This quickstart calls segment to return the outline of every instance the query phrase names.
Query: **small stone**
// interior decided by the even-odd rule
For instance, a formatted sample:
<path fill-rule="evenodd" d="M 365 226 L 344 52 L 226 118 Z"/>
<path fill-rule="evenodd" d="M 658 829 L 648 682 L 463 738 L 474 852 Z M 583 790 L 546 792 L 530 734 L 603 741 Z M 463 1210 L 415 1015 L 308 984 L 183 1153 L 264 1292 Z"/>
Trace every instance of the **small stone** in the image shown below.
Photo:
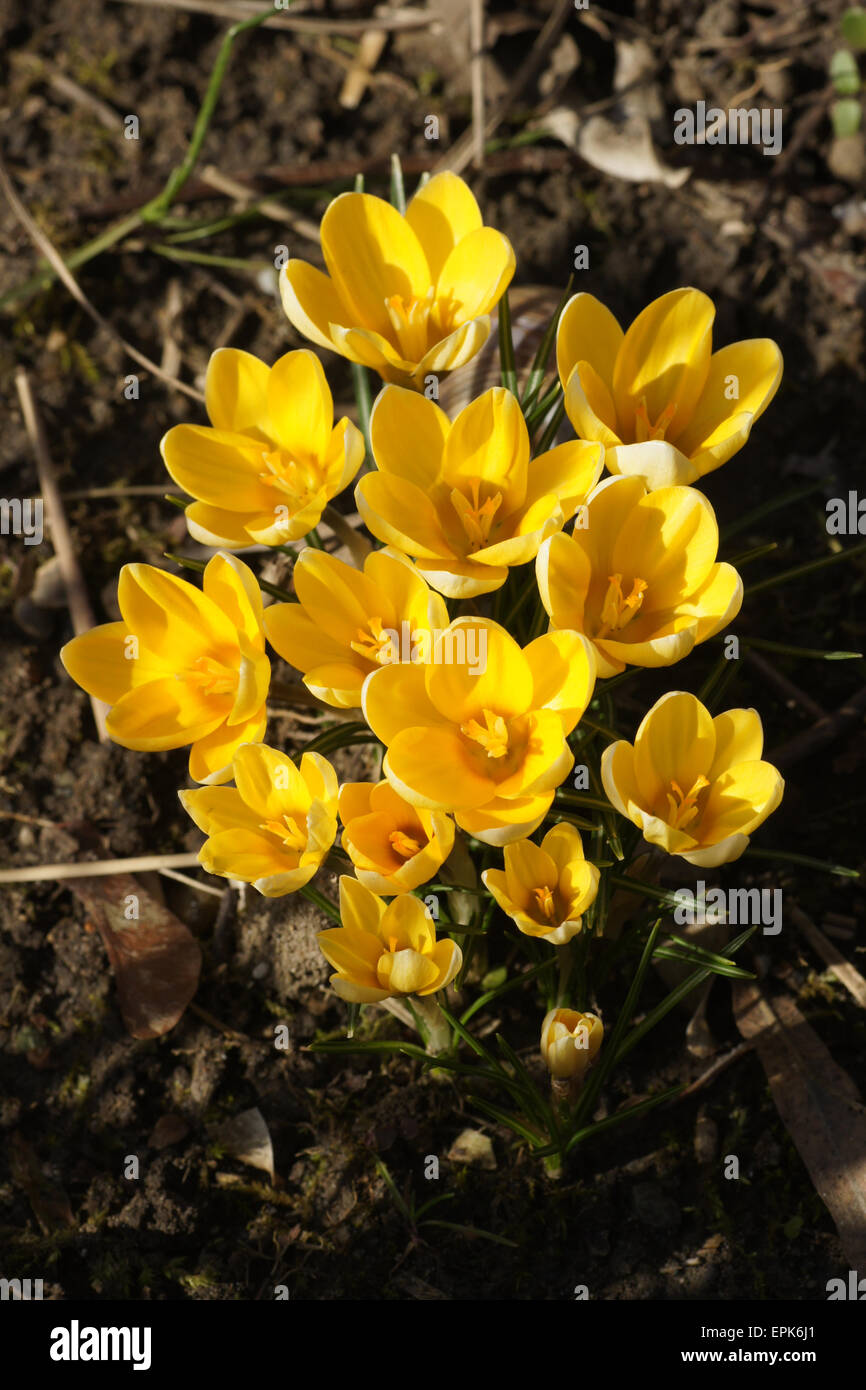
<path fill-rule="evenodd" d="M 449 1160 L 468 1165 L 481 1167 L 488 1170 L 496 1170 L 497 1164 L 490 1137 L 478 1131 L 466 1128 L 455 1140 L 447 1155 Z"/>

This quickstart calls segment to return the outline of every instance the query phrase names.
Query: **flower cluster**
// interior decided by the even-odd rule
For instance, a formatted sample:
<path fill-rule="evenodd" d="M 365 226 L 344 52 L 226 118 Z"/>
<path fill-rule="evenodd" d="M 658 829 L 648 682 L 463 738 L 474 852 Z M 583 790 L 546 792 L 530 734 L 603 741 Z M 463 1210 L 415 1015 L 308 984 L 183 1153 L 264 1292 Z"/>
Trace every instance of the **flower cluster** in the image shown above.
<path fill-rule="evenodd" d="M 184 808 L 206 837 L 199 856 L 204 869 L 276 897 L 302 890 L 327 866 L 343 869 L 333 927 L 319 934 L 336 993 L 354 1005 L 411 996 L 417 1009 L 460 977 L 466 941 L 489 928 L 497 907 L 533 951 L 561 961 L 605 930 L 604 842 L 620 814 L 634 863 L 650 846 L 705 869 L 732 861 L 783 797 L 783 779 L 762 757 L 763 729 L 754 709 L 712 714 L 693 694 L 669 691 L 645 715 L 632 742 L 617 736 L 594 762 L 594 782 L 563 786 L 576 764 L 592 773 L 590 746 L 616 719 L 605 683 L 635 667 L 669 667 L 727 628 L 741 608 L 744 584 L 734 566 L 718 559 L 719 532 L 712 505 L 693 485 L 739 450 L 779 386 L 782 359 L 774 343 L 758 339 L 712 350 L 713 304 L 697 289 L 677 289 L 648 305 L 625 332 L 603 303 L 581 292 L 564 305 L 555 339 L 559 383 L 518 396 L 504 385 L 485 390 L 451 418 L 437 402 L 440 375 L 460 368 L 481 350 L 516 263 L 507 238 L 488 226 L 464 181 L 444 172 L 420 187 L 404 212 L 367 193 L 344 194 L 330 205 L 320 227 L 326 273 L 293 259 L 280 274 L 284 310 L 298 334 L 382 377 L 366 436 L 347 418 L 337 420 L 322 364 L 308 347 L 289 351 L 271 366 L 234 348 L 215 351 L 205 379 L 209 425 L 178 424 L 161 441 L 165 467 L 191 500 L 185 508 L 190 537 L 215 550 L 198 586 L 145 563 L 125 565 L 118 584 L 119 619 L 71 640 L 61 657 L 74 681 L 109 705 L 108 732 L 123 747 L 154 752 L 189 746 L 190 789 L 179 792 Z M 354 712 L 352 725 L 330 724 L 319 742 L 327 753 L 350 741 L 381 745 L 381 773 L 368 782 L 342 779 L 315 745 L 296 761 L 266 741 L 271 670 L 265 642 L 297 672 L 317 709 Z M 542 1029 L 541 1052 L 554 1078 L 581 1080 L 601 1047 L 603 1026 L 597 1015 L 565 1007 L 571 971 L 563 968 Z M 361 565 L 324 550 L 316 528 L 336 498 L 355 480 L 354 505 L 375 543 Z M 254 571 L 231 552 L 278 545 L 294 551 L 293 591 L 266 606 Z M 439 904 L 462 891 L 480 905 L 471 922 Z M 577 437 L 554 442 L 564 410 Z"/>

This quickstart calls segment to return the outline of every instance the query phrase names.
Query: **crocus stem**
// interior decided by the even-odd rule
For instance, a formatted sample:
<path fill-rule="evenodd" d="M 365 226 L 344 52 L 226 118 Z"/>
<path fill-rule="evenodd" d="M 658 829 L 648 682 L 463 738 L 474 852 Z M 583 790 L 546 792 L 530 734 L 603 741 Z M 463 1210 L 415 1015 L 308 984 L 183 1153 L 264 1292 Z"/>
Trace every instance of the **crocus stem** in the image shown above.
<path fill-rule="evenodd" d="M 372 549 L 371 545 L 346 519 L 333 505 L 327 505 L 322 514 L 322 519 L 349 550 L 355 565 L 360 568 Z"/>
<path fill-rule="evenodd" d="M 418 1025 L 428 1053 L 434 1055 L 447 1051 L 451 1045 L 451 1028 L 433 997 L 429 996 L 420 997 L 415 994 L 408 1002 Z"/>
<path fill-rule="evenodd" d="M 353 362 L 351 366 L 355 396 L 358 410 L 359 424 L 365 440 L 368 460 L 372 457 L 370 438 L 370 420 L 372 409 L 372 397 L 369 374 L 367 370 L 363 365 Z"/>
<path fill-rule="evenodd" d="M 343 925 L 339 909 L 336 904 L 308 883 L 300 889 L 301 894 L 333 920 L 339 926 Z"/>

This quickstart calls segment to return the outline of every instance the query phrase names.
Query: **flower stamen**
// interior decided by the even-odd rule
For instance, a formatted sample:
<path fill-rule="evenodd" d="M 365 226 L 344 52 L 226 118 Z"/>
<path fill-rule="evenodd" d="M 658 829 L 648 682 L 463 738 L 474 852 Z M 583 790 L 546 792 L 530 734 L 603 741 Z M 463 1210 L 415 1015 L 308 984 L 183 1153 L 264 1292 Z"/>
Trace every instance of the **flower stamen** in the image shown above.
<path fill-rule="evenodd" d="M 675 402 L 669 403 L 664 407 L 654 425 L 650 422 L 645 397 L 641 398 L 635 409 L 635 442 L 640 443 L 664 439 L 668 428 L 676 412 L 677 407 Z"/>
<path fill-rule="evenodd" d="M 480 549 L 488 544 L 491 529 L 497 512 L 502 502 L 502 494 L 499 490 L 481 503 L 480 496 L 481 479 L 475 478 L 469 484 L 471 496 L 469 497 L 456 488 L 451 491 L 451 502 L 460 520 L 470 544 L 470 552 Z"/>
<path fill-rule="evenodd" d="M 396 853 L 405 859 L 413 857 L 420 852 L 421 845 L 415 838 L 400 830 L 395 830 L 389 833 L 390 844 Z"/>
<path fill-rule="evenodd" d="M 699 774 L 688 793 L 684 794 L 677 782 L 673 780 L 669 783 L 673 792 L 665 793 L 669 811 L 669 824 L 676 829 L 685 829 L 699 817 L 700 809 L 697 803 L 700 793 L 710 785 L 708 779 Z"/>
<path fill-rule="evenodd" d="M 596 634 L 597 638 L 607 637 L 612 631 L 620 631 L 635 617 L 642 607 L 647 586 L 647 582 L 639 578 L 633 579 L 631 590 L 627 597 L 622 594 L 622 574 L 615 574 L 608 577 L 608 587 L 602 607 L 601 616 L 601 626 Z"/>
<path fill-rule="evenodd" d="M 484 725 L 480 724 L 474 717 L 460 725 L 462 734 L 480 745 L 488 757 L 496 759 L 504 757 L 509 752 L 509 734 L 508 727 L 504 718 L 485 708 L 482 712 Z"/>

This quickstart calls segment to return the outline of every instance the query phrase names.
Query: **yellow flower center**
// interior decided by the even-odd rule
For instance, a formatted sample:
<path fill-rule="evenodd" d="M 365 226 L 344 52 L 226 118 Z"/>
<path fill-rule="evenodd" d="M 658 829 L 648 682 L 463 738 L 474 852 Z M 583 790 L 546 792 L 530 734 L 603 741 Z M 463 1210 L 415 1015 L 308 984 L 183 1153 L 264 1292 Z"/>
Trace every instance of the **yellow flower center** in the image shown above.
<path fill-rule="evenodd" d="M 296 820 L 285 813 L 280 820 L 270 820 L 260 824 L 259 828 L 276 836 L 287 849 L 302 851 L 306 848 L 307 842 L 306 831 L 301 829 Z"/>
<path fill-rule="evenodd" d="M 469 497 L 456 488 L 451 491 L 451 502 L 459 518 L 469 542 L 470 552 L 480 549 L 488 544 L 491 528 L 502 501 L 502 494 L 499 490 L 489 496 L 482 502 L 480 498 L 481 480 L 476 478 L 469 483 Z"/>
<path fill-rule="evenodd" d="M 421 846 L 417 839 L 400 830 L 395 830 L 389 833 L 389 840 L 392 847 L 397 854 L 406 859 L 413 857 L 420 852 Z"/>
<path fill-rule="evenodd" d="M 601 616 L 601 625 L 596 634 L 597 638 L 607 637 L 612 631 L 618 631 L 625 627 L 639 612 L 643 604 L 647 583 L 639 578 L 633 579 L 631 590 L 627 597 L 623 595 L 621 573 L 609 577 L 608 587 L 602 607 Z"/>
<path fill-rule="evenodd" d="M 536 888 L 532 890 L 538 909 L 545 918 L 552 922 L 555 920 L 556 912 L 554 897 L 552 890 L 549 887 L 545 886 L 540 888 Z"/>
<path fill-rule="evenodd" d="M 669 813 L 668 823 L 675 829 L 684 829 L 693 823 L 700 815 L 700 809 L 697 802 L 701 792 L 710 785 L 706 777 L 699 775 L 686 795 L 677 782 L 672 780 L 670 784 L 672 791 L 666 794 Z"/>
<path fill-rule="evenodd" d="M 202 695 L 217 695 L 234 694 L 237 688 L 239 676 L 238 670 L 230 668 L 211 657 L 203 656 L 197 658 L 189 668 L 176 674 L 176 679 L 200 688 Z"/>
<path fill-rule="evenodd" d="M 640 443 L 664 439 L 668 428 L 676 412 L 677 407 L 675 402 L 670 403 L 664 407 L 653 426 L 648 415 L 645 396 L 641 398 L 635 409 L 635 442 Z"/>
<path fill-rule="evenodd" d="M 480 746 L 489 757 L 496 759 L 504 757 L 509 752 L 509 733 L 505 718 L 485 708 L 482 712 L 484 721 L 483 725 L 473 717 L 460 726 L 462 733 Z"/>
<path fill-rule="evenodd" d="M 384 629 L 380 617 L 370 617 L 367 629 L 359 628 L 357 639 L 350 643 L 350 648 L 367 660 L 377 665 L 387 664 L 395 660 L 400 654 L 394 650 L 393 638 Z"/>
<path fill-rule="evenodd" d="M 422 299 L 394 294 L 384 301 L 392 327 L 395 343 L 403 357 L 413 363 L 418 363 L 428 349 L 428 325 L 435 292 L 431 287 Z"/>
<path fill-rule="evenodd" d="M 314 465 L 302 463 L 285 450 L 276 448 L 269 450 L 262 450 L 261 455 L 265 470 L 259 473 L 259 480 L 265 486 L 276 490 L 288 499 L 290 513 L 300 510 L 321 487 L 322 480 L 318 470 Z"/>

